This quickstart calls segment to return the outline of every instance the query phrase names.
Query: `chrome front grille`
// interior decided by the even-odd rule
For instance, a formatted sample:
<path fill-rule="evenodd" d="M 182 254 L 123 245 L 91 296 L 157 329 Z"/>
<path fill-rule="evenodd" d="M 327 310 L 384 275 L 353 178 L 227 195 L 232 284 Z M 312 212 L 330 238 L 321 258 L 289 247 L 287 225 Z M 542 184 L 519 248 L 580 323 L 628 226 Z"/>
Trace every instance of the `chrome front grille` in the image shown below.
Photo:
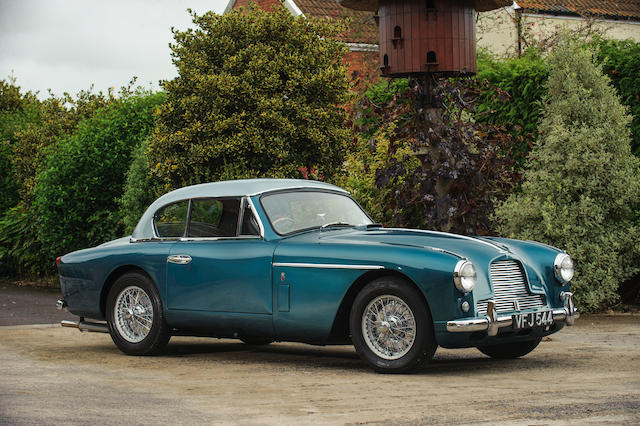
<path fill-rule="evenodd" d="M 522 266 L 519 261 L 511 260 L 502 260 L 490 264 L 490 279 L 494 292 L 494 299 L 497 313 L 513 311 L 544 308 L 547 306 L 546 299 L 544 295 L 530 293 Z M 477 302 L 477 314 L 486 315 L 488 299 Z"/>

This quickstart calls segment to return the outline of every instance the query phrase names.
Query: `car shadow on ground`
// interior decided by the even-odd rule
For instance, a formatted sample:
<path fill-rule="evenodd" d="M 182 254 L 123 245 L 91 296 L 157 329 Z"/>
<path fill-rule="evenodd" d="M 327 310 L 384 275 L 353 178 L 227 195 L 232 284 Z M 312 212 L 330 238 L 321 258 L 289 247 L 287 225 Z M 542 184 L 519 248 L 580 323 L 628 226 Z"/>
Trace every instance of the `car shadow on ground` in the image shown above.
<path fill-rule="evenodd" d="M 248 365 L 252 364 L 279 369 L 320 369 L 324 370 L 372 373 L 372 369 L 361 360 L 352 345 L 332 346 L 318 346 L 288 342 L 257 346 L 229 339 L 178 337 L 171 340 L 165 350 L 160 354 L 150 357 L 130 357 L 141 366 L 147 364 L 152 365 L 158 362 L 170 363 L 172 359 L 186 361 L 195 365 L 205 365 L 211 362 Z M 555 352 L 534 352 L 527 356 L 512 360 L 498 360 L 489 358 L 473 348 L 450 350 L 439 348 L 433 360 L 413 373 L 428 375 L 467 375 L 497 373 L 505 369 L 513 371 L 539 371 L 566 365 L 566 356 Z M 102 335 L 106 339 L 98 341 L 60 345 L 54 348 L 49 345 L 41 356 L 51 359 L 80 359 L 84 360 L 127 357 L 112 342 L 108 335 Z"/>
<path fill-rule="evenodd" d="M 212 361 L 241 361 L 245 363 L 273 363 L 281 367 L 286 365 L 292 368 L 302 368 L 307 367 L 352 370 L 373 371 L 359 357 L 352 346 L 316 346 L 299 344 L 281 343 L 258 346 L 250 345 L 240 342 L 216 342 L 211 343 L 193 342 L 170 343 L 161 356 L 169 358 L 180 357 L 203 356 Z M 563 357 L 546 354 L 543 360 L 534 353 L 529 356 L 510 360 L 493 359 L 472 350 L 439 350 L 432 361 L 414 372 L 413 374 L 485 374 L 491 371 L 499 371 L 505 368 L 517 370 L 545 369 L 563 364 Z"/>

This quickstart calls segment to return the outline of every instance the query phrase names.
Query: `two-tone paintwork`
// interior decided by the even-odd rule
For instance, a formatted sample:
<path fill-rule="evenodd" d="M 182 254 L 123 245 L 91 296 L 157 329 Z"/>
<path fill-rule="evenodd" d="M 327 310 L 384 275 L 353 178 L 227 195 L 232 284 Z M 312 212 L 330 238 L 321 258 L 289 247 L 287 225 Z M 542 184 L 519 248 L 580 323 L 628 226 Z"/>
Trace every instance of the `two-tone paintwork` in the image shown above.
<path fill-rule="evenodd" d="M 143 270 L 157 287 L 164 306 L 166 320 L 174 332 L 225 337 L 246 336 L 263 336 L 275 339 L 319 343 L 348 341 L 348 314 L 355 294 L 368 282 L 383 275 L 398 275 L 419 288 L 431 312 L 438 344 L 445 347 L 464 347 L 485 344 L 496 338 L 476 333 L 452 333 L 447 331 L 446 322 L 456 319 L 476 318 L 476 302 L 491 298 L 493 293 L 489 277 L 489 265 L 499 259 L 518 259 L 523 265 L 531 292 L 545 295 L 550 309 L 562 307 L 560 292 L 568 290 L 568 284 L 560 285 L 554 276 L 553 261 L 560 250 L 539 243 L 493 238 L 474 238 L 439 232 L 366 226 L 308 231 L 282 237 L 272 229 L 260 202 L 261 195 L 274 191 L 320 190 L 347 194 L 343 189 L 319 182 L 296 180 L 245 180 L 198 185 L 174 191 L 161 197 L 148 208 L 132 236 L 62 256 L 59 270 L 63 295 L 70 312 L 85 317 L 104 320 L 106 297 L 110 286 L 121 273 L 133 269 Z M 255 237 L 207 239 L 158 239 L 153 230 L 153 215 L 160 207 L 176 201 L 196 198 L 244 196 L 261 222 L 261 235 Z M 477 269 L 477 284 L 471 293 L 463 294 L 454 287 L 453 270 L 461 258 L 471 260 Z M 187 265 L 166 262 L 170 255 L 189 255 L 193 259 Z M 524 340 L 523 336 L 502 337 L 502 342 Z M 464 313 L 461 307 L 466 300 L 472 308 Z M 557 332 L 564 324 L 559 324 L 545 333 Z"/>

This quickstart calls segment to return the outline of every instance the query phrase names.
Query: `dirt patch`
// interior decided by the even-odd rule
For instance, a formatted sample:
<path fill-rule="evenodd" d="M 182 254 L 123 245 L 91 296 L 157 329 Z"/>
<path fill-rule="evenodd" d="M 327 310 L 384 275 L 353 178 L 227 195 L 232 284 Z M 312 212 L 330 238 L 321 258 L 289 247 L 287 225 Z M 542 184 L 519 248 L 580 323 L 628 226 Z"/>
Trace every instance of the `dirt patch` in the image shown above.
<path fill-rule="evenodd" d="M 519 360 L 495 361 L 473 349 L 457 350 L 439 349 L 433 362 L 413 375 L 379 375 L 368 369 L 349 346 L 317 347 L 299 344 L 279 343 L 259 348 L 251 347 L 236 341 L 181 337 L 173 338 L 165 355 L 154 357 L 128 357 L 119 352 L 106 334 L 80 333 L 74 330 L 57 328 L 0 327 L 0 419 L 9 424 L 37 423 L 106 424 L 133 423 L 274 423 L 301 424 L 340 423 L 415 424 L 420 423 L 455 424 L 581 424 L 588 423 L 637 424 L 640 420 L 640 317 L 636 315 L 586 316 L 573 328 L 567 328 L 543 342 L 532 354 Z"/>

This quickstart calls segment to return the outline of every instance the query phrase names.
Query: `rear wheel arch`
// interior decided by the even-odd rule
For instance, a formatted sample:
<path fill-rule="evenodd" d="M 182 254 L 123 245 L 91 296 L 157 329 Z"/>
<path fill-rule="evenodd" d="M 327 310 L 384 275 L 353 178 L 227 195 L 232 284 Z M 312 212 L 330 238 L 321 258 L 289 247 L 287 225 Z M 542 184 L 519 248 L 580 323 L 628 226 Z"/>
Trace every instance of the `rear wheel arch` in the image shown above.
<path fill-rule="evenodd" d="M 330 334 L 329 341 L 334 342 L 350 342 L 349 337 L 349 321 L 351 309 L 357 295 L 366 285 L 379 278 L 389 276 L 401 279 L 405 281 L 416 289 L 421 296 L 428 315 L 432 320 L 431 310 L 428 302 L 423 292 L 417 284 L 408 276 L 400 272 L 388 269 L 380 269 L 366 272 L 353 282 L 343 298 L 335 316 Z"/>
<path fill-rule="evenodd" d="M 138 272 L 144 275 L 153 283 L 158 291 L 157 285 L 148 273 L 142 268 L 136 265 L 122 265 L 113 270 L 106 279 L 102 288 L 100 298 L 100 308 L 103 315 L 106 319 L 106 304 L 108 295 L 112 287 L 119 277 L 127 273 L 132 272 Z"/>

